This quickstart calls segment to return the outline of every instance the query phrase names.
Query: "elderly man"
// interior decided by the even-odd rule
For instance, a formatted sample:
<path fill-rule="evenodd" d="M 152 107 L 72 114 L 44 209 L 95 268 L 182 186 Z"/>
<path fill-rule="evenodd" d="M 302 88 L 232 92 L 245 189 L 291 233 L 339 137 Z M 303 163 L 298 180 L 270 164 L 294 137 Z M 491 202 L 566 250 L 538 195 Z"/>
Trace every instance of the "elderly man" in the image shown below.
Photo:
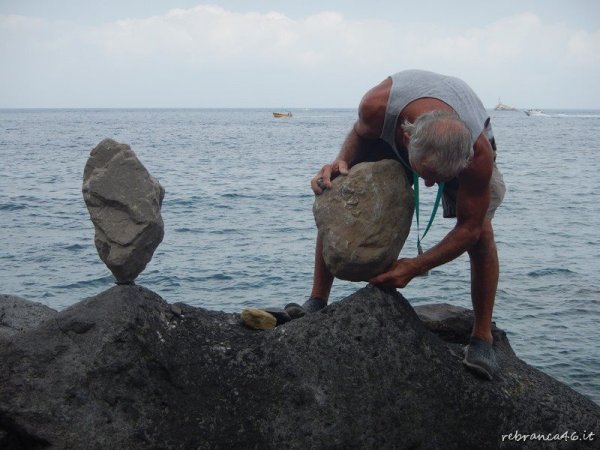
<path fill-rule="evenodd" d="M 467 84 L 456 78 L 419 70 L 407 70 L 393 75 L 367 92 L 360 103 L 358 119 L 345 141 L 339 154 L 333 162 L 322 167 L 311 181 L 312 190 L 318 195 L 331 186 L 331 179 L 339 175 L 345 175 L 353 165 L 373 158 L 384 141 L 406 166 L 424 179 L 427 187 L 444 181 L 445 185 L 442 201 L 445 217 L 456 217 L 456 225 L 438 244 L 414 258 L 399 259 L 388 271 L 368 280 L 373 284 L 385 287 L 403 288 L 414 278 L 467 252 L 471 262 L 471 295 L 475 318 L 470 341 L 465 353 L 464 365 L 490 380 L 498 369 L 492 342 L 491 321 L 499 274 L 499 265 L 491 220 L 504 195 L 505 189 L 503 179 L 495 164 L 495 146 L 489 116 L 478 97 Z M 317 238 L 313 286 L 310 298 L 300 307 L 303 312 L 314 312 L 326 306 L 334 278 L 325 265 L 322 255 L 322 242 Z"/>

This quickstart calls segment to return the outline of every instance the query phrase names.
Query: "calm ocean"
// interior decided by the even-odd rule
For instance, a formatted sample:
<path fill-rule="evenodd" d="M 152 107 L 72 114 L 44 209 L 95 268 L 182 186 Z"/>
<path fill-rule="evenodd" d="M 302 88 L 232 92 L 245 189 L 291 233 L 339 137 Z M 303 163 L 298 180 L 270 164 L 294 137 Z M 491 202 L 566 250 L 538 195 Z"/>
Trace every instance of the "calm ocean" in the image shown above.
<path fill-rule="evenodd" d="M 165 238 L 138 282 L 162 295 L 168 302 L 183 302 L 211 309 L 236 312 L 247 306 L 269 306 L 304 301 L 311 287 L 315 230 L 309 181 L 318 168 L 335 157 L 356 116 L 355 110 L 293 110 L 293 119 L 273 119 L 270 110 L 0 110 L 0 292 L 19 296 L 60 309 L 111 287 L 112 277 L 97 255 L 93 240 L 93 228 L 81 195 L 82 172 L 90 151 L 105 136 L 128 144 L 167 191 L 162 209 L 166 230 Z M 600 250 L 600 111 L 547 111 L 544 116 L 529 117 L 521 112 L 491 111 L 498 148 L 498 162 L 509 191 L 494 220 L 501 265 L 501 276 L 495 312 L 496 324 L 507 331 L 515 351 L 523 359 L 600 403 L 600 343 L 598 339 L 600 296 L 599 262 Z M 468 258 L 463 257 L 433 271 L 429 277 L 416 279 L 402 292 L 412 303 L 443 302 L 470 307 Z M 423 244 L 426 248 L 439 240 L 455 223 L 439 215 Z M 343 298 L 365 284 L 336 281 L 331 301 Z M 435 191 L 422 188 L 424 216 L 429 214 Z M 411 233 L 401 255 L 409 257 L 415 254 L 416 237 Z"/>

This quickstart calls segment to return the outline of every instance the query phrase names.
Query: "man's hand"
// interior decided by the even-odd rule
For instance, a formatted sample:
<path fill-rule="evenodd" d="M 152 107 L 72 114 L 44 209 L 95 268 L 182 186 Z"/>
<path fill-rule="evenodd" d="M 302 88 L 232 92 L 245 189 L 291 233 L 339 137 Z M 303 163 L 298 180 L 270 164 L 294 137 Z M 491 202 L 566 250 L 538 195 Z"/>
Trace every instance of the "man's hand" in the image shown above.
<path fill-rule="evenodd" d="M 341 159 L 337 159 L 330 164 L 325 164 L 314 177 L 311 181 L 311 187 L 314 193 L 318 195 L 322 194 L 325 189 L 330 189 L 332 186 L 331 180 L 339 175 L 347 175 L 349 171 L 348 164 L 347 162 Z"/>
<path fill-rule="evenodd" d="M 395 262 L 388 271 L 370 279 L 369 282 L 372 284 L 384 287 L 403 288 L 416 276 L 421 274 L 420 270 L 414 259 L 408 258 L 402 258 Z"/>

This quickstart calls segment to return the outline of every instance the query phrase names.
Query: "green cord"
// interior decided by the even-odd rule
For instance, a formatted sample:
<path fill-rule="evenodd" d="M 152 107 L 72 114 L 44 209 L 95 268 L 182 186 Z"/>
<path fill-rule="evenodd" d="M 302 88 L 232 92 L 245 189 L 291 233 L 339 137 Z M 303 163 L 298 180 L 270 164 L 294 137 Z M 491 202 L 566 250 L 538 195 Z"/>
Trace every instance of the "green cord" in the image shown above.
<path fill-rule="evenodd" d="M 436 214 L 445 185 L 445 182 L 438 183 L 438 190 L 431 216 L 425 231 L 421 237 L 420 233 L 419 212 L 419 177 L 413 170 L 413 183 L 415 206 L 416 211 L 417 227 L 417 249 L 419 255 L 423 253 L 421 245 L 421 241 L 424 239 L 432 224 Z"/>

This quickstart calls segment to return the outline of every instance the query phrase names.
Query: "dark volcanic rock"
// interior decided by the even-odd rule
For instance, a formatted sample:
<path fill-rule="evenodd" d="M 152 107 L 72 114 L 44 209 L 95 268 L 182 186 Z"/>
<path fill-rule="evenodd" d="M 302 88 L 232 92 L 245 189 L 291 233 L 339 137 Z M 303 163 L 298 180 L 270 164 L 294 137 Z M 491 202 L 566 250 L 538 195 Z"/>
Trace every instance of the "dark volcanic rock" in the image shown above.
<path fill-rule="evenodd" d="M 457 306 L 444 303 L 426 304 L 416 306 L 413 308 L 427 329 L 433 332 L 445 341 L 453 343 L 467 344 L 471 333 L 474 316 L 472 310 Z M 492 331 L 496 344 L 506 341 L 507 349 L 510 349 L 505 332 L 497 327 L 493 324 Z"/>
<path fill-rule="evenodd" d="M 43 321 L 57 314 L 56 311 L 40 303 L 29 301 L 20 297 L 8 295 L 0 294 L 0 339 L 9 337 L 24 330 L 31 329 Z"/>
<path fill-rule="evenodd" d="M 152 177 L 128 145 L 118 143 L 110 139 L 104 139 L 91 152 L 85 167 L 82 188 L 83 196 L 95 228 L 95 243 L 99 256 L 111 271 L 117 282 L 122 284 L 131 283 L 145 268 L 164 235 L 164 226 L 160 211 L 165 191 L 157 180 Z"/>
<path fill-rule="evenodd" d="M 496 346 L 502 370 L 501 377 L 491 382 L 478 379 L 461 366 L 461 344 L 447 343 L 426 328 L 403 296 L 368 287 L 320 311 L 267 331 L 252 331 L 239 324 L 239 315 L 214 312 L 181 304 L 170 305 L 150 291 L 138 286 L 118 286 L 67 309 L 27 331 L 13 335 L 0 351 L 3 369 L 0 373 L 0 448 L 133 448 L 222 449 L 439 448 L 509 448 L 516 443 L 501 442 L 501 436 L 512 432 L 543 433 L 600 431 L 600 407 L 576 392 L 517 359 L 505 339 Z M 569 442 L 546 442 L 538 448 L 569 448 Z M 597 442 L 577 442 L 574 449 Z"/>
<path fill-rule="evenodd" d="M 323 243 L 323 258 L 328 268 L 337 278 L 355 281 L 368 280 L 374 276 L 386 271 L 398 257 L 410 230 L 414 206 L 413 193 L 402 165 L 397 160 L 385 159 L 377 162 L 366 162 L 355 165 L 346 176 L 339 176 L 332 181 L 332 188 L 315 197 L 313 211 L 318 231 Z"/>

